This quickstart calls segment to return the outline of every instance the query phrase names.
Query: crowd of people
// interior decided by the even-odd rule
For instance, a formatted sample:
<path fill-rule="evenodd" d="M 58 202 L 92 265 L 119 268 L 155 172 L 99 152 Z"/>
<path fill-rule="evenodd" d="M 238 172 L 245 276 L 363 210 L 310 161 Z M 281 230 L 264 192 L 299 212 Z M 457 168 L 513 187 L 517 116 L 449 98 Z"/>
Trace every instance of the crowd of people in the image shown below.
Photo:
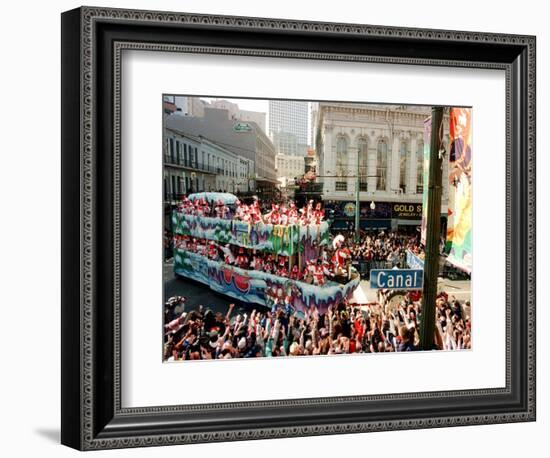
<path fill-rule="evenodd" d="M 234 204 L 228 205 L 221 199 L 215 202 L 210 203 L 203 197 L 192 200 L 184 196 L 178 207 L 178 211 L 183 214 L 208 217 L 215 217 L 223 219 L 230 219 L 255 224 L 261 222 L 267 224 L 280 225 L 284 226 L 296 224 L 297 225 L 320 224 L 324 219 L 324 211 L 320 203 L 314 204 L 312 199 L 303 207 L 298 209 L 295 203 L 291 200 L 280 204 L 272 203 L 270 210 L 264 213 L 258 199 L 254 198 L 252 203 L 248 205 L 237 199 Z"/>
<path fill-rule="evenodd" d="M 408 292 L 402 300 L 396 303 L 380 302 L 358 305 L 344 301 L 321 314 L 314 308 L 301 315 L 281 308 L 269 311 L 252 310 L 249 314 L 245 312 L 235 313 L 235 304 L 230 304 L 225 314 L 201 306 L 187 312 L 184 297 L 177 296 L 169 299 L 165 307 L 165 317 L 164 360 L 172 361 L 213 359 L 344 354 L 415 351 L 420 349 L 419 326 L 422 316 L 421 298 L 411 296 Z M 436 326 L 435 349 L 444 350 L 470 349 L 471 345 L 471 327 L 469 302 L 462 303 L 444 293 L 439 293 L 436 303 Z"/>
<path fill-rule="evenodd" d="M 362 261 L 385 261 L 390 262 L 395 265 L 405 257 L 407 249 L 416 254 L 422 254 L 419 234 L 411 234 L 399 231 L 381 231 L 376 233 L 363 233 L 357 242 L 353 236 L 345 237 L 353 260 Z"/>

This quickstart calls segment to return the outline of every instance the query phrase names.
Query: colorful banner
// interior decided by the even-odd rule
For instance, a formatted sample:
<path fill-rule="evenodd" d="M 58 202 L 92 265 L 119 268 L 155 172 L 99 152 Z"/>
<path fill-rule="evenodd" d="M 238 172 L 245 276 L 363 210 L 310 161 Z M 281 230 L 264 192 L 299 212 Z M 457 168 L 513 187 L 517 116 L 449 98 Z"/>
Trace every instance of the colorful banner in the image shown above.
<path fill-rule="evenodd" d="M 255 270 L 245 270 L 206 258 L 198 254 L 180 249 L 174 249 L 174 270 L 175 274 L 189 278 L 207 285 L 214 291 L 244 302 L 254 303 L 268 307 L 272 309 L 283 305 L 290 300 L 290 305 L 293 310 L 304 313 L 314 307 L 322 314 L 327 312 L 329 307 L 339 304 L 345 298 L 350 299 L 360 282 L 360 276 L 357 275 L 345 285 L 330 281 L 321 287 Z"/>
<path fill-rule="evenodd" d="M 471 273 L 472 265 L 472 152 L 471 108 L 450 108 L 450 145 L 449 168 L 449 192 L 446 249 L 448 256 L 447 261 L 462 270 Z"/>
<path fill-rule="evenodd" d="M 419 257 L 418 255 L 414 254 L 411 250 L 407 250 L 406 257 L 406 261 L 408 266 L 412 269 L 423 269 L 424 267 L 424 260 Z"/>
<path fill-rule="evenodd" d="M 431 117 L 428 117 L 424 122 L 424 144 L 423 179 L 422 209 L 421 232 L 421 242 L 425 247 L 426 241 L 427 217 L 428 201 L 429 164 L 431 135 Z"/>
<path fill-rule="evenodd" d="M 330 234 L 328 222 L 324 221 L 320 224 L 300 225 L 275 225 L 259 223 L 254 225 L 242 221 L 189 215 L 175 211 L 172 216 L 172 220 L 175 234 L 216 241 L 221 244 L 230 244 L 252 249 L 265 251 L 284 256 L 290 256 L 299 252 L 305 253 L 305 261 L 310 260 L 310 253 L 314 247 L 325 245 L 329 242 Z"/>

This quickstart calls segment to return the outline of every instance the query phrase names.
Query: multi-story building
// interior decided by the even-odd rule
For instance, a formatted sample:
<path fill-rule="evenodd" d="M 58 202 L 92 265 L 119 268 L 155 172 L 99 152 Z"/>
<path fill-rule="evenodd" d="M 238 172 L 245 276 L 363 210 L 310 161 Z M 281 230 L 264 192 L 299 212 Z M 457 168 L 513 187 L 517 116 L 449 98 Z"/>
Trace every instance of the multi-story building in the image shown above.
<path fill-rule="evenodd" d="M 250 172 L 253 168 L 253 161 L 237 154 L 201 136 L 196 137 L 173 128 L 166 128 L 164 138 L 164 183 L 165 201 L 176 202 L 180 200 L 182 196 L 193 192 L 212 191 L 219 191 L 236 193 L 245 192 L 253 190 L 254 182 L 250 178 Z"/>
<path fill-rule="evenodd" d="M 276 150 L 278 154 L 290 155 L 295 156 L 300 156 L 302 157 L 306 155 L 308 147 L 308 145 L 298 143 L 298 139 L 296 135 L 291 133 L 283 132 L 274 132 L 272 135 L 272 140 Z"/>
<path fill-rule="evenodd" d="M 317 155 L 318 180 L 323 184 L 323 200 L 342 206 L 348 205 L 348 212 L 352 217 L 357 187 L 359 187 L 360 201 L 384 208 L 394 208 L 385 213 L 392 226 L 420 224 L 420 219 L 423 185 L 424 122 L 431 113 L 430 107 L 410 106 L 372 105 L 352 103 L 332 103 L 318 102 L 313 118 L 315 123 L 315 148 Z M 369 224 L 369 213 L 376 214 L 375 210 L 362 206 L 361 211 L 366 220 L 361 222 L 366 228 Z M 442 213 L 446 214 L 447 208 L 448 183 L 444 179 Z M 444 144 L 448 145 L 448 121 L 443 123 L 446 128 Z M 444 177 L 448 169 L 448 154 L 444 163 Z M 405 208 L 416 209 L 408 213 L 398 211 Z"/>
<path fill-rule="evenodd" d="M 172 111 L 178 114 L 185 116 L 204 116 L 204 110 L 207 105 L 208 107 L 208 103 L 197 97 L 178 95 L 164 95 L 164 101 L 166 105 L 166 103 L 173 104 L 176 108 Z"/>
<path fill-rule="evenodd" d="M 286 183 L 292 182 L 293 184 L 295 179 L 304 176 L 304 157 L 280 154 L 277 154 L 276 158 L 277 174 L 278 179 L 285 178 Z"/>
<path fill-rule="evenodd" d="M 249 170 L 250 189 L 263 193 L 275 188 L 277 184 L 277 180 L 275 164 L 275 150 L 271 141 L 259 126 L 254 121 L 245 122 L 230 119 L 227 110 L 205 107 L 204 116 L 198 117 L 170 115 L 165 118 L 165 127 L 170 130 L 185 134 L 195 138 L 200 137 L 205 138 L 222 148 L 250 161 Z"/>
<path fill-rule="evenodd" d="M 308 102 L 285 100 L 269 100 L 269 134 L 276 146 L 277 152 L 282 154 L 305 155 L 307 151 L 308 139 Z"/>
<path fill-rule="evenodd" d="M 229 115 L 229 119 L 247 122 L 254 122 L 266 133 L 266 113 L 255 111 L 240 109 L 239 104 L 223 99 L 211 101 L 209 107 L 227 110 Z"/>

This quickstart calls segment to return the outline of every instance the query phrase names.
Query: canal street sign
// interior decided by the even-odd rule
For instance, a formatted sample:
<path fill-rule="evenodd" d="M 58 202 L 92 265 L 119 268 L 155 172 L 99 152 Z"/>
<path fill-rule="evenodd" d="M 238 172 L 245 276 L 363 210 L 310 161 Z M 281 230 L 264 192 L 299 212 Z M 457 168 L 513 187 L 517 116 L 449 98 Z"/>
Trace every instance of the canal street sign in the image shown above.
<path fill-rule="evenodd" d="M 423 288 L 423 270 L 417 269 L 373 269 L 370 273 L 370 287 L 374 289 L 410 289 L 419 290 Z"/>

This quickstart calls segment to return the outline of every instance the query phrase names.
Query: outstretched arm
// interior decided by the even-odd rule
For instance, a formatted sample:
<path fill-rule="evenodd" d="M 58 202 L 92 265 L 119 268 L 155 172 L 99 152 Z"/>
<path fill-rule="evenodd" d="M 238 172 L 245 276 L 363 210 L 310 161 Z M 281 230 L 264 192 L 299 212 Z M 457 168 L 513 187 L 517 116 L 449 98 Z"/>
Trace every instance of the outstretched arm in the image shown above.
<path fill-rule="evenodd" d="M 232 303 L 230 304 L 229 304 L 227 313 L 226 314 L 225 318 L 228 322 L 230 320 L 230 316 L 236 304 Z"/>

